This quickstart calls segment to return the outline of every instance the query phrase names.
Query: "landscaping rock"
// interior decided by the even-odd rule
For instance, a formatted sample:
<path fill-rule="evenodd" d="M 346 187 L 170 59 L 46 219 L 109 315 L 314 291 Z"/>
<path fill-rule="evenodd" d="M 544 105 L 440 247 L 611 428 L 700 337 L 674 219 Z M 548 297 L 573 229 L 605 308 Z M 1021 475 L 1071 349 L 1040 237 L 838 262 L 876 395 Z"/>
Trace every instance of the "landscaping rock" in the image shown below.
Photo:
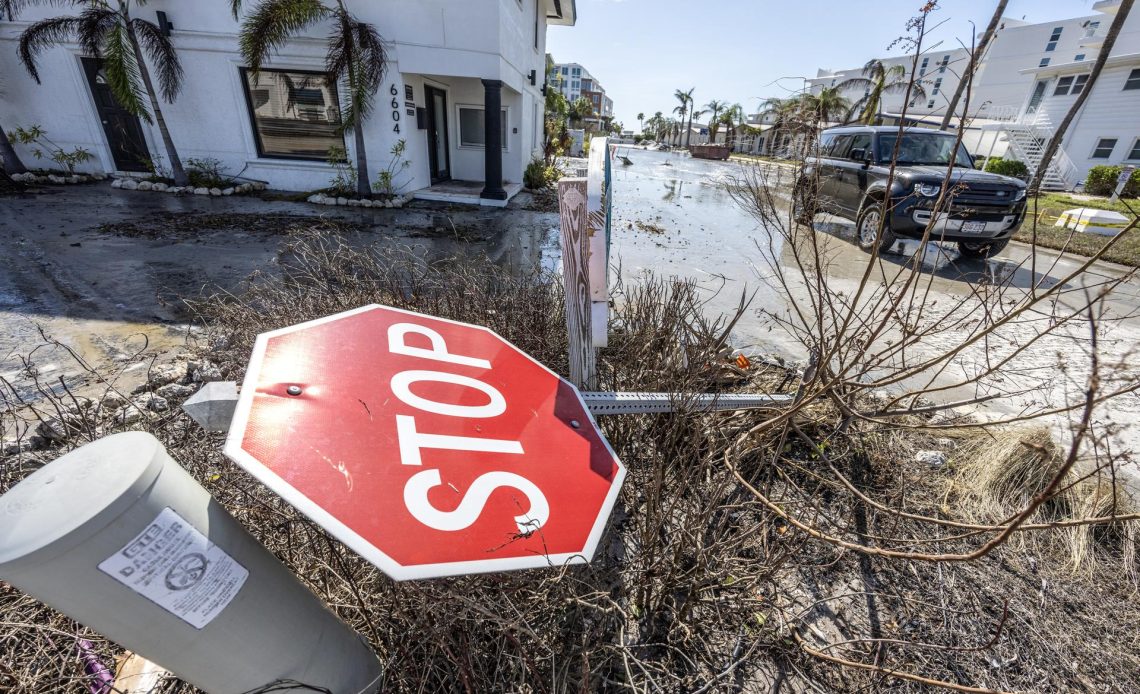
<path fill-rule="evenodd" d="M 102 181 L 106 179 L 106 174 L 102 173 L 94 173 L 89 175 L 93 180 L 98 181 Z"/>
<path fill-rule="evenodd" d="M 128 404 L 117 411 L 113 416 L 113 420 L 120 424 L 132 424 L 140 420 L 144 414 L 137 406 Z"/>
<path fill-rule="evenodd" d="M 169 409 L 169 402 L 163 397 L 153 393 L 143 393 L 132 400 L 132 404 L 136 407 L 142 410 L 149 410 L 157 412 L 165 411 Z"/>
<path fill-rule="evenodd" d="M 119 408 L 128 402 L 127 398 L 116 391 L 112 390 L 108 390 L 102 395 L 100 406 L 104 411 L 111 411 Z"/>
<path fill-rule="evenodd" d="M 222 195 L 222 193 L 221 189 L 217 188 L 213 188 L 209 189 L 209 195 L 217 197 Z"/>
<path fill-rule="evenodd" d="M 359 202 L 361 202 L 361 206 L 364 207 L 368 208 L 372 208 L 374 204 L 373 201 L 369 200 L 363 200 Z"/>
<path fill-rule="evenodd" d="M 207 360 L 193 361 L 187 363 L 191 383 L 198 383 L 210 382 L 223 380 L 223 375 L 221 370 L 218 366 Z"/>
<path fill-rule="evenodd" d="M 188 379 L 189 371 L 188 362 L 177 361 L 170 363 L 157 366 L 152 369 L 148 376 L 148 385 L 153 388 L 157 388 L 168 384 L 182 382 Z"/>
<path fill-rule="evenodd" d="M 115 189 L 121 189 L 123 185 L 124 181 L 121 179 L 114 179 L 111 184 L 111 187 Z M 24 179 L 20 178 L 22 179 L 17 179 L 22 181 Z"/>
<path fill-rule="evenodd" d="M 342 197 L 338 197 L 337 200 L 337 205 L 340 206 L 346 206 L 348 202 L 346 198 Z"/>
<path fill-rule="evenodd" d="M 235 189 L 231 187 L 230 188 L 226 188 L 221 191 L 222 196 L 230 196 L 234 195 Z"/>
<path fill-rule="evenodd" d="M 200 187 L 194 189 L 193 192 L 196 195 L 200 195 L 205 196 L 210 194 L 209 188 Z"/>
<path fill-rule="evenodd" d="M 307 198 L 307 202 L 315 204 L 320 204 L 323 200 L 323 196 L 316 194 L 311 195 Z"/>
<path fill-rule="evenodd" d="M 338 204 L 336 198 L 332 197 L 327 197 L 323 199 L 323 204 L 329 206 L 335 206 Z"/>
<path fill-rule="evenodd" d="M 65 415 L 61 418 L 49 418 L 40 423 L 36 428 L 35 433 L 48 441 L 60 443 L 67 441 L 73 435 L 79 432 L 82 424 L 82 418 L 74 415 Z"/>
<path fill-rule="evenodd" d="M 948 461 L 947 455 L 943 451 L 927 450 L 916 452 L 915 461 L 932 467 L 943 467 Z"/>
<path fill-rule="evenodd" d="M 152 189 L 158 192 L 165 192 L 169 187 L 167 184 L 160 182 L 153 184 Z"/>
<path fill-rule="evenodd" d="M 184 399 L 196 392 L 195 386 L 176 383 L 170 383 L 159 388 L 155 391 L 157 395 L 167 399 Z"/>
<path fill-rule="evenodd" d="M 349 200 L 348 201 L 347 206 L 352 207 L 360 207 L 361 205 L 361 200 L 351 199 Z"/>
<path fill-rule="evenodd" d="M 127 179 L 123 181 L 121 188 L 127 190 L 137 190 L 139 186 L 138 182 L 132 179 Z"/>

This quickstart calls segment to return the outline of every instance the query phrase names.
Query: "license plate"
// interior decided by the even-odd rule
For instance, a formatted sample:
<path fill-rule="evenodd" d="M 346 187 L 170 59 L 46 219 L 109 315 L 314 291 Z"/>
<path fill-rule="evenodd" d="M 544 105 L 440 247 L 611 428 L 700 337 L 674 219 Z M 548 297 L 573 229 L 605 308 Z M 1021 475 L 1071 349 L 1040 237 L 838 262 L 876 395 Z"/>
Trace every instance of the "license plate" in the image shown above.
<path fill-rule="evenodd" d="M 962 226 L 962 231 L 966 233 L 973 233 L 984 232 L 986 227 L 985 222 L 979 221 L 965 221 Z"/>

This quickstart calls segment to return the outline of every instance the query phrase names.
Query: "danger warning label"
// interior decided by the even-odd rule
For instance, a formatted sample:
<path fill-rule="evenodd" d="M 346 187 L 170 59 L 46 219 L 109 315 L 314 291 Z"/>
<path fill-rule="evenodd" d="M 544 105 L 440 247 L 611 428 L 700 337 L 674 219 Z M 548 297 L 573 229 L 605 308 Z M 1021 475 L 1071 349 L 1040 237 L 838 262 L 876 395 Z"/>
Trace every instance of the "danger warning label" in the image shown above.
<path fill-rule="evenodd" d="M 100 563 L 98 569 L 198 629 L 208 624 L 232 601 L 248 577 L 248 570 L 217 546 L 170 508 L 166 508 L 143 531 L 117 553 Z"/>

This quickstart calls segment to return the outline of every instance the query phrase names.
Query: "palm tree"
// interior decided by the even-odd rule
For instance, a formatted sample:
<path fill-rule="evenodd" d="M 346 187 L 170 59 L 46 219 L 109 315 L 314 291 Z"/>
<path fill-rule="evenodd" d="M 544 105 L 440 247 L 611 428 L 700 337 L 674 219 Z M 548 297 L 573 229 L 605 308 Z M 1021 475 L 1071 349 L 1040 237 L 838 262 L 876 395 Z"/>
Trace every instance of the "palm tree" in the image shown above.
<path fill-rule="evenodd" d="M 325 70 L 336 79 L 346 81 L 350 104 L 341 112 L 342 130 L 353 129 L 358 195 L 367 196 L 371 193 L 363 131 L 363 124 L 372 109 L 372 98 L 380 86 L 387 66 L 387 54 L 381 37 L 372 25 L 361 22 L 346 9 L 343 0 L 336 0 L 330 7 L 317 0 L 261 0 L 242 24 L 239 43 L 242 55 L 255 77 L 270 54 L 280 49 L 290 38 L 316 23 L 331 19 L 332 31 L 327 40 Z M 230 0 L 235 18 L 241 9 L 241 0 Z"/>
<path fill-rule="evenodd" d="M 692 119 L 691 114 L 691 107 L 693 103 L 693 97 L 694 87 L 686 91 L 679 89 L 675 90 L 674 97 L 680 102 L 679 106 L 673 109 L 674 113 L 679 113 L 682 127 L 684 127 L 685 117 L 686 113 L 690 113 L 689 126 L 690 131 Z M 688 146 L 688 137 L 686 137 L 685 146 Z"/>
<path fill-rule="evenodd" d="M 726 126 L 726 143 L 733 147 L 738 125 L 744 122 L 745 118 L 742 106 L 737 102 L 726 107 L 724 112 L 720 117 L 720 122 Z"/>
<path fill-rule="evenodd" d="M 185 187 L 189 182 L 163 116 L 144 52 L 154 66 L 163 98 L 172 104 L 182 87 L 183 70 L 172 42 L 156 24 L 130 15 L 132 0 L 118 0 L 114 8 L 108 0 L 70 0 L 69 4 L 86 8 L 77 16 L 63 16 L 42 20 L 31 25 L 19 37 L 18 56 L 26 69 L 38 84 L 40 80 L 35 58 L 45 48 L 75 40 L 86 53 L 100 59 L 112 93 L 124 109 L 147 122 L 157 124 L 166 151 L 175 185 Z M 9 8 L 17 8 L 36 0 L 8 0 Z M 141 7 L 147 0 L 134 0 L 134 7 Z"/>
<path fill-rule="evenodd" d="M 705 112 L 710 113 L 709 138 L 709 142 L 715 144 L 720 125 L 719 118 L 721 114 L 728 106 L 727 102 L 714 99 L 704 106 Z"/>
<path fill-rule="evenodd" d="M 568 114 L 571 123 L 574 127 L 579 128 L 583 126 L 583 121 L 593 116 L 594 112 L 592 103 L 584 97 L 579 97 L 570 105 Z"/>
<path fill-rule="evenodd" d="M 637 115 L 637 119 L 639 122 L 639 132 L 644 132 L 644 121 L 645 117 L 643 112 L 639 112 Z"/>
<path fill-rule="evenodd" d="M 2 124 L 0 124 L 0 168 L 7 174 L 23 173 L 28 170 L 19 158 L 12 145 Z M 14 20 L 17 13 L 23 4 L 23 0 L 0 0 L 0 19 Z M 4 97 L 3 75 L 0 75 L 0 97 Z"/>
<path fill-rule="evenodd" d="M 852 108 L 849 100 L 843 96 L 839 87 L 828 87 L 822 89 L 819 94 L 805 95 L 804 99 L 805 105 L 815 116 L 820 123 L 827 123 L 837 121 L 841 114 L 845 114 Z"/>
<path fill-rule="evenodd" d="M 1106 34 L 1084 88 L 1075 100 L 1047 144 L 1029 186 L 1029 190 L 1034 191 L 1038 190 L 1048 168 L 1049 163 L 1059 147 L 1069 126 L 1086 101 L 1100 75 L 1134 3 L 1134 0 L 1122 0 L 1115 10 L 1115 16 Z"/>
<path fill-rule="evenodd" d="M 862 70 L 862 77 L 852 78 L 838 84 L 835 89 L 841 92 L 853 89 L 865 89 L 865 96 L 855 102 L 848 113 L 848 120 L 854 120 L 850 117 L 858 113 L 857 121 L 870 125 L 874 123 L 878 117 L 881 108 L 883 95 L 906 92 L 910 88 L 912 98 L 926 98 L 926 92 L 919 82 L 914 82 L 912 87 L 906 76 L 906 70 L 901 64 L 888 68 L 879 59 L 872 59 L 865 64 Z"/>

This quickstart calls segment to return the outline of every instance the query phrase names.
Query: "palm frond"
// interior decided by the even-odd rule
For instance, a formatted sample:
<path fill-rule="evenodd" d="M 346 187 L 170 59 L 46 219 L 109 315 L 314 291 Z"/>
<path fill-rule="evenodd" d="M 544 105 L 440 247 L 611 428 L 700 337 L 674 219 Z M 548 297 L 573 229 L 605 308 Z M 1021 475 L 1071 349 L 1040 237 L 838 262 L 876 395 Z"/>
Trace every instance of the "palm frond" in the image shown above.
<path fill-rule="evenodd" d="M 76 40 L 87 55 L 96 57 L 100 56 L 103 38 L 120 19 L 119 13 L 104 7 L 93 7 L 84 11 L 80 16 L 81 22 L 76 31 Z"/>
<path fill-rule="evenodd" d="M 32 77 L 39 83 L 40 79 L 35 61 L 38 54 L 45 49 L 54 45 L 67 41 L 73 34 L 77 32 L 83 20 L 79 17 L 69 16 L 62 16 L 39 21 L 28 27 L 20 36 L 17 51 L 20 61 Z"/>
<path fill-rule="evenodd" d="M 909 84 L 907 81 L 897 81 L 883 87 L 882 93 L 898 94 L 905 93 Z M 927 93 L 924 87 L 920 83 L 916 82 L 911 87 L 911 97 L 926 98 Z"/>
<path fill-rule="evenodd" d="M 151 117 L 145 106 L 141 85 L 141 74 L 135 57 L 134 48 L 126 26 L 117 22 L 104 36 L 101 55 L 108 85 L 119 104 L 127 111 L 151 123 Z"/>
<path fill-rule="evenodd" d="M 0 0 L 0 18 L 5 18 L 9 20 L 13 20 L 26 8 L 33 5 L 70 6 L 83 4 L 84 0 Z"/>
<path fill-rule="evenodd" d="M 871 79 L 861 77 L 857 78 L 850 78 L 841 82 L 835 86 L 835 89 L 841 92 L 844 91 L 856 89 L 868 89 L 874 86 L 875 82 Z"/>
<path fill-rule="evenodd" d="M 387 55 L 382 38 L 373 26 L 360 22 L 346 12 L 337 12 L 337 27 L 329 39 L 326 60 L 326 70 L 338 78 L 344 78 L 348 83 L 350 100 L 342 112 L 343 128 L 354 127 L 365 120 L 371 112 L 375 93 L 380 87 L 386 69 Z"/>
<path fill-rule="evenodd" d="M 238 19 L 241 10 L 242 0 L 230 0 L 231 7 L 231 11 L 234 19 Z"/>
<path fill-rule="evenodd" d="M 141 47 L 154 66 L 163 98 L 169 103 L 173 103 L 182 88 L 184 73 L 179 57 L 171 41 L 158 26 L 148 21 L 136 18 L 131 20 L 131 27 Z"/>
<path fill-rule="evenodd" d="M 263 0 L 243 22 L 239 39 L 239 47 L 243 58 L 254 73 L 258 72 L 262 64 L 269 54 L 282 46 L 289 38 L 309 25 L 327 17 L 330 12 L 319 0 Z"/>

